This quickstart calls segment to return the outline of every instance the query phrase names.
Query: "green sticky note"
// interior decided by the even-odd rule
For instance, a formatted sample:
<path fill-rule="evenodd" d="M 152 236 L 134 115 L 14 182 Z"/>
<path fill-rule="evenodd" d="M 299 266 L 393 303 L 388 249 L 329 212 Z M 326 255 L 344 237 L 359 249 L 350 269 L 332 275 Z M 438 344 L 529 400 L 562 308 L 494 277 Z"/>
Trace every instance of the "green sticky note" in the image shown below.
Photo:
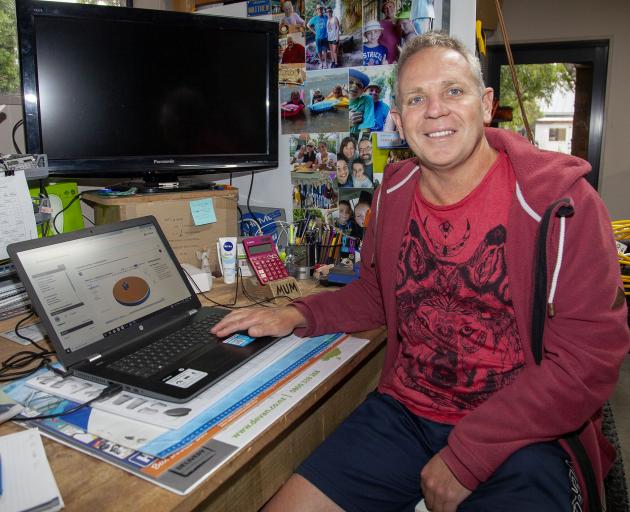
<path fill-rule="evenodd" d="M 190 201 L 190 208 L 194 223 L 197 226 L 216 222 L 216 216 L 213 204 L 212 198 Z"/>

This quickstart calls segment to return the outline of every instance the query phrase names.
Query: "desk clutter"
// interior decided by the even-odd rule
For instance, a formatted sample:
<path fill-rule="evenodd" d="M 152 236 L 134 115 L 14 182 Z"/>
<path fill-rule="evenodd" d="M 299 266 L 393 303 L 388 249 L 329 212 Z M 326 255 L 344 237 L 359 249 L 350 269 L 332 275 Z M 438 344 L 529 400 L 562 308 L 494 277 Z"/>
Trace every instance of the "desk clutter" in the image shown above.
<path fill-rule="evenodd" d="M 337 333 L 313 338 L 286 337 L 270 347 L 189 402 L 173 403 L 124 391 L 102 400 L 94 402 L 76 412 L 52 419 L 30 420 L 19 424 L 38 428 L 49 437 L 116 466 L 179 495 L 188 494 L 290 410 L 367 345 L 369 341 Z M 3 390 L 10 398 L 24 407 L 19 417 L 24 418 L 67 411 L 98 396 L 105 386 L 74 377 L 63 377 L 48 369 L 41 369 L 36 373 L 7 385 Z"/>

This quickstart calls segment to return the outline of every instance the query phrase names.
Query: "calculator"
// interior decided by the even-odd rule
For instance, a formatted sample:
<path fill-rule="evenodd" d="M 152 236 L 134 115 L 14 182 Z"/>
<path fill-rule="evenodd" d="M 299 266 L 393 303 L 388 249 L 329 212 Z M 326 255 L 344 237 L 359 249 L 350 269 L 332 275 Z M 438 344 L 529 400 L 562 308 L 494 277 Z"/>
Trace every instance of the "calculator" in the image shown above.
<path fill-rule="evenodd" d="M 242 242 L 249 262 L 260 284 L 264 285 L 271 281 L 285 278 L 289 276 L 288 272 L 278 254 L 272 236 L 267 235 L 244 238 Z"/>

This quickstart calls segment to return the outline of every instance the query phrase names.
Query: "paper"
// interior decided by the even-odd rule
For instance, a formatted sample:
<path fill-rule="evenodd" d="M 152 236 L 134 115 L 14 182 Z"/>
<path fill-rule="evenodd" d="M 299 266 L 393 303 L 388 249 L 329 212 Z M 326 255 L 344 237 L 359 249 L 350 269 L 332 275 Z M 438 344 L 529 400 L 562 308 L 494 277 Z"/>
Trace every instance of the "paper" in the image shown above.
<path fill-rule="evenodd" d="M 41 322 L 23 327 L 20 327 L 20 334 L 36 342 L 42 341 L 46 337 L 46 333 Z M 0 334 L 2 337 L 10 340 L 22 345 L 30 345 L 30 342 L 19 337 L 15 333 L 14 329 L 7 331 Z"/>
<path fill-rule="evenodd" d="M 0 437 L 0 455 L 2 462 L 3 493 L 0 497 L 0 509 L 4 512 L 19 512 L 27 510 L 50 511 L 60 510 L 64 505 L 45 453 L 38 429 L 30 429 L 25 431 Z"/>
<path fill-rule="evenodd" d="M 212 198 L 205 198 L 207 199 L 194 200 L 189 203 L 193 219 L 195 226 L 203 225 L 216 222 L 217 221 Z"/>
<path fill-rule="evenodd" d="M 7 172 L 0 171 L 0 259 L 9 258 L 6 248 L 10 243 L 37 238 L 37 232 L 34 213 L 30 194 L 25 175 L 23 171 L 16 171 L 12 176 Z"/>

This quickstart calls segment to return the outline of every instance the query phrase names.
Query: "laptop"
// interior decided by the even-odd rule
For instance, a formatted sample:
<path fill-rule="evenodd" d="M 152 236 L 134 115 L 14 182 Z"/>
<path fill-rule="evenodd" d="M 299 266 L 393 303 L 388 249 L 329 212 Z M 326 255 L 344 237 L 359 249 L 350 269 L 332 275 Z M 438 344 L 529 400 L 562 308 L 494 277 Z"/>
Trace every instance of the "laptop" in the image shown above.
<path fill-rule="evenodd" d="M 7 250 L 53 345 L 58 360 L 70 374 L 106 385 L 121 384 L 124 390 L 155 398 L 176 402 L 188 401 L 278 340 L 271 337 L 251 338 L 242 333 L 220 339 L 209 333 L 210 328 L 230 311 L 222 308 L 202 307 L 155 218 L 148 216 L 49 237 L 10 244 Z"/>

